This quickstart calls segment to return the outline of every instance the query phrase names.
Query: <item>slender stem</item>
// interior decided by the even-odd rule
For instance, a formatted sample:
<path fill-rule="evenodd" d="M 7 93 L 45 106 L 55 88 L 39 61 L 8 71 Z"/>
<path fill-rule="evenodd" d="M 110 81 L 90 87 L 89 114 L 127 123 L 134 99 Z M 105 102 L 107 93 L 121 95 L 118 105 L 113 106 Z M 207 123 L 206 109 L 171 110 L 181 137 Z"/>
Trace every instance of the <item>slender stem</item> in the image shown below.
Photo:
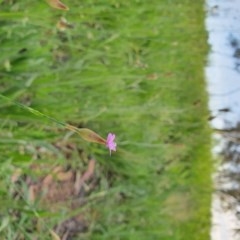
<path fill-rule="evenodd" d="M 45 118 L 62 126 L 67 127 L 68 124 L 67 124 L 56 119 L 52 117 L 46 115 L 40 112 L 39 111 L 32 108 L 24 105 L 9 98 L 1 94 L 0 93 L 0 97 L 5 100 L 13 104 L 18 106 L 23 109 L 28 111 L 37 116 L 39 116 Z"/>
<path fill-rule="evenodd" d="M 52 117 L 46 115 L 30 107 L 28 107 L 5 96 L 1 94 L 0 93 L 0 98 L 1 98 L 23 109 L 28 111 L 37 116 L 39 116 L 49 120 L 58 124 L 69 130 L 79 134 L 83 139 L 90 142 L 94 142 L 99 143 L 104 145 L 106 144 L 106 140 L 99 135 L 93 131 L 89 129 L 85 128 L 78 128 L 69 124 L 62 122 Z"/>

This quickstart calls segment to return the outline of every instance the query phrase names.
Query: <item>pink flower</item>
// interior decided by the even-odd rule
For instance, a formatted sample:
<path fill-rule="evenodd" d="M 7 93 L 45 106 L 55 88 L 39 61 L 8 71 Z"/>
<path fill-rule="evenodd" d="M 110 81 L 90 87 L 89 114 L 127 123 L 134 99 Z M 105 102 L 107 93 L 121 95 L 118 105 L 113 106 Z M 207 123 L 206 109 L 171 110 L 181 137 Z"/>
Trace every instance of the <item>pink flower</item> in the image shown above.
<path fill-rule="evenodd" d="M 109 149 L 110 150 L 110 154 L 111 156 L 111 151 L 116 151 L 116 147 L 117 145 L 115 141 L 114 143 L 115 135 L 116 134 L 110 133 L 109 133 L 107 137 L 106 144 L 106 145 Z"/>

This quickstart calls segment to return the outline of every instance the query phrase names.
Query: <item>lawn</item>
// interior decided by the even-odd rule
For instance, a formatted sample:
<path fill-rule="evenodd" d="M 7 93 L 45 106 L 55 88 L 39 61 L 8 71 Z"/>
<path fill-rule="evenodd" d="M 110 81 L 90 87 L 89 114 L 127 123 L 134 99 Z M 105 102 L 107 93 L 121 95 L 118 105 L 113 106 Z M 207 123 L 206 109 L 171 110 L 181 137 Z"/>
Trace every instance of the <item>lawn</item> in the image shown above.
<path fill-rule="evenodd" d="M 57 239 L 56 233 L 63 239 L 85 239 L 102 240 L 119 239 L 204 240 L 209 239 L 210 217 L 211 182 L 210 130 L 207 121 L 208 116 L 204 74 L 204 68 L 207 51 L 206 34 L 204 28 L 204 1 L 134 0 L 122 2 L 115 0 L 84 1 L 70 0 L 63 2 L 69 7 L 69 11 L 63 11 L 49 7 L 45 1 L 21 1 L 1 0 L 0 8 L 0 93 L 13 100 L 37 110 L 60 121 L 82 128 L 89 128 L 105 138 L 109 132 L 116 133 L 117 150 L 110 155 L 108 149 L 103 145 L 86 142 L 79 136 L 57 124 L 23 109 L 1 98 L 0 105 L 1 130 L 0 135 L 0 207 L 1 217 L 0 234 L 3 239 Z M 85 174 L 90 175 L 81 185 L 81 191 L 74 195 L 69 189 Z M 66 219 L 74 220 L 77 226 L 70 231 Z"/>

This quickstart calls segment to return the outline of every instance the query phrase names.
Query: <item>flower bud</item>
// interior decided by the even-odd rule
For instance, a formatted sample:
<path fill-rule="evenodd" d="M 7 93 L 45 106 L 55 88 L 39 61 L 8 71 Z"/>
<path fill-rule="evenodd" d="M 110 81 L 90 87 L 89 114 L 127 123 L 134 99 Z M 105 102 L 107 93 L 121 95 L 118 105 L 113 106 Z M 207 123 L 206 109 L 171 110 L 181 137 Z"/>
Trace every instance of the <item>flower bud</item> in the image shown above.
<path fill-rule="evenodd" d="M 77 133 L 85 140 L 89 142 L 93 142 L 101 144 L 106 144 L 106 140 L 104 139 L 96 133 L 93 131 L 89 129 L 85 128 L 78 128 L 71 125 L 66 125 L 66 128 Z"/>
<path fill-rule="evenodd" d="M 64 4 L 58 0 L 47 0 L 48 3 L 51 7 L 62 10 L 69 10 L 69 8 Z"/>

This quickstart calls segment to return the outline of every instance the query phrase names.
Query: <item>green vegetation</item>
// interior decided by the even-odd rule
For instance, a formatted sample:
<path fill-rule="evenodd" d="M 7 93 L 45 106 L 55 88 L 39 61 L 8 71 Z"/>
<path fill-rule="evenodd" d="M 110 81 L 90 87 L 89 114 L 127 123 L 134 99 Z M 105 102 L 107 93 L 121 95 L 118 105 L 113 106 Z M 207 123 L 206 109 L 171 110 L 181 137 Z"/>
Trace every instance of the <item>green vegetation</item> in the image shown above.
<path fill-rule="evenodd" d="M 75 239 L 109 240 L 118 239 L 205 240 L 209 238 L 211 185 L 210 133 L 207 122 L 207 101 L 203 71 L 207 50 L 204 26 L 204 1 L 138 0 L 125 1 L 109 0 L 64 1 L 71 9 L 65 12 L 51 8 L 43 1 L 19 1 L 1 0 L 0 8 L 0 93 L 55 118 L 79 127 L 88 127 L 105 138 L 110 131 L 117 135 L 118 151 L 111 156 L 104 146 L 85 142 L 76 134 L 71 133 L 55 124 L 22 109 L 1 99 L 0 104 L 1 129 L 0 134 L 0 219 L 0 235 L 5 239 L 45 239 L 51 239 L 48 229 L 52 229 L 67 216 L 82 212 L 88 223 L 88 231 L 81 234 Z M 85 197 L 86 204 L 70 212 L 67 206 L 56 212 L 48 212 L 43 205 L 29 203 L 27 187 L 23 182 L 22 198 L 14 198 L 12 189 L 16 187 L 11 180 L 17 169 L 21 169 L 22 173 L 37 178 L 29 166 L 33 164 L 41 164 L 64 165 L 69 162 L 78 169 L 86 166 L 79 154 L 80 151 L 95 158 L 97 162 L 95 173 L 101 180 L 93 192 Z M 64 154 L 63 146 L 74 146 L 70 155 Z M 43 226 L 33 228 L 33 218 L 39 219 Z"/>

